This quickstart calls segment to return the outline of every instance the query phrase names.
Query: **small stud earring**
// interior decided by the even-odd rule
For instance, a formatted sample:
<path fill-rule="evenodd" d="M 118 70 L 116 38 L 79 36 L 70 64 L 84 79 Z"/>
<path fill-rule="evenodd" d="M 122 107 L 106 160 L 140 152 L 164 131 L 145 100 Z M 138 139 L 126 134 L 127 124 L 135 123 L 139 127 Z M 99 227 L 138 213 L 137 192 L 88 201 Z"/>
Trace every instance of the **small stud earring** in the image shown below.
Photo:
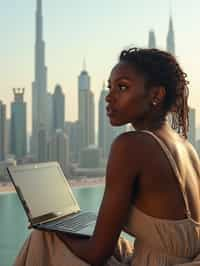
<path fill-rule="evenodd" d="M 156 106 L 157 105 L 156 101 L 154 101 L 152 102 L 153 106 Z"/>

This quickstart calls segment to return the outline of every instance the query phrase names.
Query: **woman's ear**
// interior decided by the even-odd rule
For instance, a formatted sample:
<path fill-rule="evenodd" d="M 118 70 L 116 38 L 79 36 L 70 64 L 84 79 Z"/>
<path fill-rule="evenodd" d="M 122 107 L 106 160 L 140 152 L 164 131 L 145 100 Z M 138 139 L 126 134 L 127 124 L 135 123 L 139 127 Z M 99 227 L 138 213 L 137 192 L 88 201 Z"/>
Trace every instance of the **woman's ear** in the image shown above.
<path fill-rule="evenodd" d="M 164 100 L 166 93 L 166 91 L 165 87 L 161 86 L 156 86 L 158 87 L 153 87 L 151 90 L 151 102 L 152 100 L 153 105 L 157 105 L 161 104 Z"/>

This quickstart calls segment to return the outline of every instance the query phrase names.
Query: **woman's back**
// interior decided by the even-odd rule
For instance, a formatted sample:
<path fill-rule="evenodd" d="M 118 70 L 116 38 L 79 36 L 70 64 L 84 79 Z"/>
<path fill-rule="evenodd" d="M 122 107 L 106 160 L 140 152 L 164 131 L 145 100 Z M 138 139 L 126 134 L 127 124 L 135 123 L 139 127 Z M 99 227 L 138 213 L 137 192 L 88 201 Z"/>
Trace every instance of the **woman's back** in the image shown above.
<path fill-rule="evenodd" d="M 199 192 L 200 184 L 200 165 L 198 156 L 190 144 L 185 140 L 172 131 L 159 132 L 150 136 L 149 132 L 140 131 L 141 136 L 142 150 L 141 154 L 143 154 L 142 160 L 144 164 L 143 168 L 143 172 L 136 183 L 137 186 L 135 190 L 134 203 L 139 209 L 152 216 L 160 218 L 176 220 L 186 218 L 186 216 L 183 195 L 185 193 L 188 200 L 189 208 L 190 209 L 192 218 L 197 221 L 200 221 L 200 202 L 199 200 L 200 196 Z M 173 168 L 172 164 L 175 164 Z"/>
<path fill-rule="evenodd" d="M 134 245 L 135 249 L 132 265 L 173 265 L 191 262 L 200 254 L 200 230 L 199 213 L 197 209 L 199 209 L 199 169 L 194 168 L 198 165 L 198 158 L 191 159 L 193 151 L 187 150 L 192 148 L 184 141 L 177 142 L 173 140 L 174 144 L 170 148 L 170 142 L 166 146 L 167 141 L 151 132 L 147 131 L 141 131 L 147 135 L 148 141 L 153 141 L 148 146 L 152 144 L 154 153 L 145 156 L 144 163 L 148 166 L 140 178 L 139 176 L 138 189 L 134 203 L 131 209 L 127 225 L 124 229 L 136 237 Z M 156 161 L 157 167 L 154 164 Z M 150 147 L 149 152 L 152 151 Z"/>

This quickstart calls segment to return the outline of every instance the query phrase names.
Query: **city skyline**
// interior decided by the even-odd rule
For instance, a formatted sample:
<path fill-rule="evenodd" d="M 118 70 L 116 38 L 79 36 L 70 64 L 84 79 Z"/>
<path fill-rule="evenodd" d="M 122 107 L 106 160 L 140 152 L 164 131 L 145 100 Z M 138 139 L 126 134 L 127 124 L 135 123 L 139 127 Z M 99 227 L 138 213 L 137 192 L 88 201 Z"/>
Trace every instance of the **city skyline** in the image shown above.
<path fill-rule="evenodd" d="M 168 2 L 162 5 L 156 0 L 152 1 L 154 4 L 155 10 L 148 4 L 143 1 L 135 5 L 129 0 L 125 8 L 122 1 L 117 1 L 112 10 L 111 0 L 106 6 L 104 0 L 101 4 L 96 1 L 84 1 L 85 4 L 76 2 L 67 7 L 67 4 L 62 0 L 57 1 L 56 3 L 50 0 L 43 0 L 43 18 L 44 40 L 46 44 L 46 49 L 45 56 L 49 74 L 47 78 L 48 82 L 47 88 L 51 93 L 58 82 L 61 85 L 66 98 L 66 120 L 74 120 L 78 118 L 78 89 L 77 78 L 82 69 L 83 58 L 86 58 L 88 72 L 92 79 L 91 89 L 95 96 L 95 100 L 96 126 L 97 124 L 97 112 L 99 96 L 102 89 L 103 80 L 107 80 L 110 71 L 112 67 L 117 61 L 117 57 L 122 49 L 130 45 L 145 47 L 148 45 L 148 33 L 152 28 L 155 33 L 157 48 L 166 49 L 166 39 L 169 25 L 170 9 Z M 2 75 L 2 79 L 0 85 L 0 99 L 9 107 L 6 113 L 10 113 L 10 104 L 12 100 L 12 89 L 15 87 L 26 87 L 25 100 L 28 104 L 27 116 L 28 118 L 28 130 L 30 133 L 31 127 L 31 83 L 34 79 L 34 49 L 36 1 L 34 0 L 29 3 L 21 0 L 19 5 L 11 9 L 9 7 L 13 2 L 9 1 L 3 4 L 2 15 L 0 19 L 3 37 L 2 47 L 0 53 L 2 59 L 0 63 Z M 197 109 L 197 126 L 200 127 L 200 108 L 198 103 L 200 80 L 197 69 L 200 63 L 194 53 L 198 53 L 198 45 L 200 32 L 193 22 L 197 16 L 196 10 L 199 5 L 194 1 L 190 1 L 190 10 L 186 1 L 173 1 L 173 5 L 172 16 L 175 35 L 176 55 L 184 70 L 188 74 L 190 82 L 190 103 L 192 107 Z M 183 20 L 184 16 L 189 9 L 192 13 L 190 25 Z M 132 25 L 134 34 L 130 35 L 129 29 L 126 25 Z M 160 10 L 156 21 L 153 16 L 158 8 Z M 144 21 L 140 19 L 141 14 L 146 17 Z M 103 14 L 101 24 L 99 19 L 101 13 Z M 67 23 L 67 19 L 72 23 L 73 21 L 73 26 Z M 15 22 L 10 24 L 6 23 L 7 20 Z M 73 16 L 76 11 L 77 16 L 74 20 Z M 137 19 L 140 22 L 138 27 L 136 23 Z M 195 38 L 195 46 L 191 37 Z M 132 16 L 129 12 L 132 7 Z M 124 16 L 119 16 L 121 11 Z M 117 17 L 120 19 L 117 25 Z M 89 24 L 93 20 L 93 26 Z M 149 16 L 144 15 L 149 12 Z M 96 18 L 95 14 L 100 14 Z M 144 11 L 141 7 L 145 7 Z M 126 29 L 127 33 L 123 30 Z"/>

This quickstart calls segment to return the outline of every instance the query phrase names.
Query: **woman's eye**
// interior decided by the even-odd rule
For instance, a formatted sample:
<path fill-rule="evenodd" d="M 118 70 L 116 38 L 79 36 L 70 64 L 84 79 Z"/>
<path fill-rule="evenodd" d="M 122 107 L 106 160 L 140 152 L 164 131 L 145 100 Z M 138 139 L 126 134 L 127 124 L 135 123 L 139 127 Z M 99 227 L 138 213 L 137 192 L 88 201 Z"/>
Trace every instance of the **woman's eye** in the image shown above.
<path fill-rule="evenodd" d="M 120 85 L 118 86 L 120 91 L 125 91 L 128 87 L 124 85 Z"/>

